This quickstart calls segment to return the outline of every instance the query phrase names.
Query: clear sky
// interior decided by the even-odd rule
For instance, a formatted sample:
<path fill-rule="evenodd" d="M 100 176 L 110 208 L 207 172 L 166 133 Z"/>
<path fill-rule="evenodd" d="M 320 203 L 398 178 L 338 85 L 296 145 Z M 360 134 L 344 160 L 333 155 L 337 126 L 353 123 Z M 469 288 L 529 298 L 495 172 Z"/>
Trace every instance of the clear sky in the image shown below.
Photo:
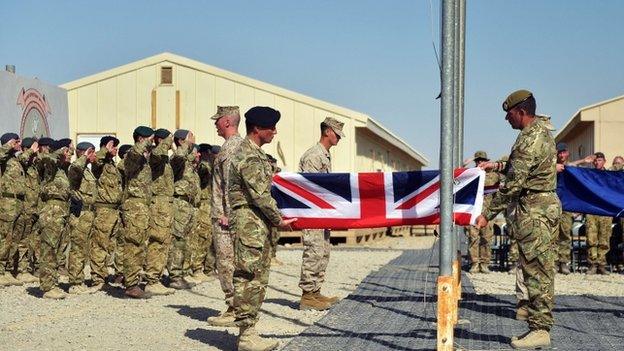
<path fill-rule="evenodd" d="M 439 74 L 432 47 L 432 38 L 438 46 L 440 1 L 436 0 L 423 0 L 399 1 L 360 0 L 346 1 L 98 1 L 22 1 L 3 1 L 0 13 L 0 64 L 15 64 L 18 74 L 60 84 L 156 54 L 168 51 L 368 114 L 382 123 L 427 157 L 433 169 L 438 166 L 439 148 Z M 575 0 L 525 1 L 467 0 L 465 145 L 466 157 L 479 148 L 485 150 L 494 158 L 507 153 L 516 136 L 504 120 L 501 103 L 509 92 L 522 88 L 532 90 L 538 102 L 538 112 L 552 115 L 555 127 L 561 127 L 579 107 L 624 94 L 624 1 L 587 1 Z"/>

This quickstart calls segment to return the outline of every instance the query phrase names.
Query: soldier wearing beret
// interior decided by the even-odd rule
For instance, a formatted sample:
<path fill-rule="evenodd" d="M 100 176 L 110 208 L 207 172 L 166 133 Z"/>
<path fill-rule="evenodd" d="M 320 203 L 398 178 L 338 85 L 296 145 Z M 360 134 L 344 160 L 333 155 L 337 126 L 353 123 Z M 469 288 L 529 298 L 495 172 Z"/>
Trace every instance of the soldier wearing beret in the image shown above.
<path fill-rule="evenodd" d="M 494 229 L 491 222 L 485 227 L 479 229 L 472 225 L 467 228 L 469 239 L 469 246 L 468 251 L 471 264 L 470 273 L 490 273 L 489 266 L 491 258 L 491 245 Z M 486 173 L 485 182 L 484 186 L 487 188 L 497 185 L 500 181 L 500 174 L 491 171 Z M 477 151 L 474 155 L 473 159 L 476 167 L 489 160 L 485 151 Z M 484 197 L 484 202 L 483 206 L 488 206 L 493 194 L 486 194 Z"/>
<path fill-rule="evenodd" d="M 606 267 L 607 263 L 606 257 L 610 247 L 610 239 L 612 232 L 611 223 L 612 225 L 612 218 L 607 216 L 591 215 L 589 213 L 586 217 L 587 247 L 589 268 L 586 274 L 594 274 L 609 275 Z M 593 168 L 602 171 L 608 170 L 605 167 L 606 159 L 604 153 L 600 152 L 594 153 Z"/>
<path fill-rule="evenodd" d="M 238 106 L 218 106 L 216 114 L 211 117 L 216 127 L 218 135 L 225 139 L 224 143 L 213 164 L 211 215 L 213 226 L 213 241 L 216 258 L 216 266 L 221 287 L 225 295 L 225 301 L 227 309 L 217 316 L 207 318 L 210 324 L 216 326 L 233 326 L 234 320 L 234 311 L 232 305 L 234 290 L 233 282 L 234 264 L 233 238 L 229 228 L 229 216 L 230 208 L 227 195 L 229 171 L 228 171 L 230 160 L 238 149 L 243 140 L 238 131 L 240 116 Z"/>
<path fill-rule="evenodd" d="M 95 202 L 97 195 L 97 188 L 96 179 L 88 165 L 94 163 L 96 159 L 95 146 L 89 142 L 81 142 L 76 145 L 76 159 L 68 169 L 68 176 L 70 187 L 70 214 L 69 218 L 70 248 L 68 259 L 68 268 L 70 288 L 68 293 L 79 295 L 94 292 L 84 284 L 83 271 L 89 257 L 91 236 L 95 218 Z"/>
<path fill-rule="evenodd" d="M 118 240 L 120 221 L 119 208 L 123 199 L 122 176 L 115 163 L 114 159 L 118 152 L 119 139 L 112 136 L 105 136 L 100 139 L 99 149 L 95 154 L 95 160 L 92 164 L 92 171 L 96 181 L 97 190 L 95 201 L 95 217 L 90 246 L 91 272 L 93 283 L 93 290 L 98 290 L 102 288 L 108 275 L 107 262 L 113 255 L 114 267 L 118 277 L 121 272 L 121 250 L 115 250 Z"/>
<path fill-rule="evenodd" d="M 60 247 L 57 251 L 59 268 L 60 279 L 64 281 L 68 279 L 67 260 L 69 253 L 69 245 L 70 241 L 69 232 L 69 226 L 66 226 L 63 231 L 61 237 L 61 242 Z M 59 164 L 67 176 L 68 169 L 71 163 L 71 159 L 75 153 L 75 149 L 73 142 L 70 138 L 63 138 L 54 142 L 52 146 L 53 151 L 56 151 L 65 148 L 69 155 L 66 161 Z M 69 212 L 66 212 L 66 217 L 69 218 Z M 69 207 L 66 208 L 69 211 Z"/>
<path fill-rule="evenodd" d="M 279 343 L 259 337 L 254 327 L 258 319 L 258 313 L 264 299 L 269 276 L 272 246 L 271 227 L 287 226 L 297 219 L 282 220 L 280 211 L 271 195 L 271 188 L 273 172 L 266 154 L 260 147 L 265 144 L 270 143 L 277 132 L 276 125 L 280 118 L 280 112 L 268 107 L 253 107 L 245 114 L 247 135 L 237 151 L 231 158 L 229 168 L 228 197 L 231 208 L 230 227 L 234 233 L 235 268 L 234 275 L 234 285 L 235 291 L 233 304 L 235 312 L 235 323 L 240 329 L 238 344 L 238 350 L 271 350 L 277 347 Z"/>
<path fill-rule="evenodd" d="M 126 288 L 125 295 L 132 298 L 149 298 L 150 294 L 143 291 L 139 286 L 140 278 L 139 274 L 145 264 L 147 249 L 145 245 L 148 239 L 148 230 L 151 218 L 150 211 L 150 206 L 152 195 L 152 173 L 149 162 L 150 152 L 153 142 L 154 131 L 150 128 L 145 126 L 140 126 L 135 129 L 133 136 L 135 143 L 133 147 L 129 149 L 124 158 L 124 173 L 126 180 L 126 195 L 122 207 L 123 239 L 123 268 Z"/>
<path fill-rule="evenodd" d="M 73 149 L 71 140 L 65 139 L 51 143 L 51 153 L 44 151 L 41 156 L 40 163 L 42 178 L 40 197 L 43 204 L 38 221 L 41 239 L 40 254 L 40 290 L 44 292 L 43 298 L 62 299 L 68 295 L 58 285 L 59 267 L 61 263 L 63 237 L 69 214 L 69 199 L 70 187 L 66 172 L 71 158 Z"/>
<path fill-rule="evenodd" d="M 300 309 L 307 309 L 324 310 L 329 308 L 338 301 L 338 297 L 328 297 L 321 294 L 321 287 L 324 281 L 326 271 L 329 261 L 331 245 L 330 240 L 331 231 L 327 229 L 322 230 L 303 230 L 303 242 L 304 248 L 299 286 L 302 290 L 302 296 L 300 302 Z M 330 149 L 338 143 L 345 136 L 342 130 L 345 123 L 339 121 L 332 117 L 327 117 L 320 125 L 321 136 L 319 142 L 304 153 L 299 161 L 299 172 L 324 173 L 331 173 L 331 160 Z"/>
<path fill-rule="evenodd" d="M 200 144 L 198 148 L 199 156 L 196 165 L 196 172 L 199 179 L 199 204 L 196 224 L 192 231 L 189 246 L 189 252 L 190 268 L 192 272 L 191 280 L 198 284 L 210 280 L 210 276 L 215 274 L 215 256 L 213 243 L 211 213 L 212 165 L 215 154 L 212 153 L 212 146 L 208 144 Z"/>
<path fill-rule="evenodd" d="M 515 204 L 514 231 L 519 247 L 519 263 L 528 295 L 527 306 L 529 331 L 518 337 L 512 337 L 511 347 L 520 349 L 544 347 L 550 346 L 550 330 L 554 322 L 552 311 L 554 304 L 554 286 L 556 251 L 556 238 L 561 212 L 561 204 L 556 194 L 556 149 L 552 132 L 554 128 L 548 118 L 535 115 L 536 103 L 532 93 L 526 90 L 519 90 L 508 96 L 503 105 L 507 120 L 513 128 L 521 131 L 512 149 L 508 162 L 488 162 L 481 165 L 484 170 L 495 170 L 506 174 L 505 184 L 493 196 L 489 206 L 483 208 L 483 213 L 477 219 L 477 226 L 482 228 L 510 203 Z"/>

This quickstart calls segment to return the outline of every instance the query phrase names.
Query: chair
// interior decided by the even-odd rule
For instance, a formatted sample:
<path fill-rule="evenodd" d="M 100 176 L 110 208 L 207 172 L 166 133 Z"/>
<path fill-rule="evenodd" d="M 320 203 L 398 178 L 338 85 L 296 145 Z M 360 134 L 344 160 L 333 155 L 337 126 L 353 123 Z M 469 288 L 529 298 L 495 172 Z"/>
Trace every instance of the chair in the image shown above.
<path fill-rule="evenodd" d="M 500 227 L 497 223 L 493 225 L 493 232 L 494 232 L 491 249 L 492 253 L 493 264 L 499 268 L 500 270 L 504 270 L 508 269 L 508 257 L 509 253 L 510 243 L 509 237 L 506 230 L 506 223 L 503 223 Z"/>
<path fill-rule="evenodd" d="M 585 223 L 575 221 L 572 226 L 572 237 L 571 260 L 571 268 L 573 272 L 579 272 L 582 265 L 583 266 L 587 266 L 587 259 L 588 253 L 587 248 L 586 227 Z"/>

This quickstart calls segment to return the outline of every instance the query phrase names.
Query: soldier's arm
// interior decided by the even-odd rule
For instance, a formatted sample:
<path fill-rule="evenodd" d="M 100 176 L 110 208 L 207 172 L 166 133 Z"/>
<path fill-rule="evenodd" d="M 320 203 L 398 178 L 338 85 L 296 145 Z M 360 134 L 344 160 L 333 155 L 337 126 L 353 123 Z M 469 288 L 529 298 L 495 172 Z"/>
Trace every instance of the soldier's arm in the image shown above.
<path fill-rule="evenodd" d="M 102 147 L 95 153 L 96 157 L 95 161 L 92 164 L 91 168 L 94 175 L 96 179 L 99 179 L 102 174 L 104 166 L 104 163 L 106 159 L 108 154 L 108 150 L 106 148 Z"/>
<path fill-rule="evenodd" d="M 183 142 L 179 147 L 177 147 L 174 153 L 171 158 L 170 163 L 173 171 L 174 177 L 174 181 L 181 179 L 184 173 L 185 165 L 189 151 L 188 146 Z"/>
<path fill-rule="evenodd" d="M 124 161 L 124 172 L 128 180 L 136 177 L 139 173 L 143 167 L 145 162 L 145 158 L 144 153 L 146 152 L 147 148 L 145 143 L 136 143 L 133 147 L 129 149 L 125 156 Z"/>
<path fill-rule="evenodd" d="M 25 149 L 17 158 L 20 163 L 24 166 L 27 166 L 34 152 L 32 149 L 28 148 L 29 149 Z"/>
<path fill-rule="evenodd" d="M 299 170 L 300 172 L 315 173 L 321 172 L 323 165 L 323 163 L 319 155 L 312 155 L 308 156 L 304 155 L 304 156 L 300 162 Z"/>
<path fill-rule="evenodd" d="M 269 220 L 273 226 L 278 226 L 281 222 L 281 214 L 278 209 L 275 201 L 271 195 L 271 187 L 272 181 L 271 177 L 266 177 L 263 164 L 264 161 L 259 158 L 254 156 L 242 161 L 239 165 L 239 172 L 242 180 L 248 190 L 254 206 L 258 208 Z"/>
<path fill-rule="evenodd" d="M 83 177 L 84 171 L 86 167 L 87 160 L 86 155 L 82 155 L 73 162 L 69 168 L 67 175 L 70 185 L 71 190 L 79 190 Z"/>
<path fill-rule="evenodd" d="M 171 135 L 161 141 L 152 151 L 149 159 L 152 172 L 154 178 L 161 176 L 164 172 L 167 163 L 169 159 L 168 151 L 171 147 L 173 140 Z"/>
<path fill-rule="evenodd" d="M 5 143 L 4 145 L 0 146 L 0 163 L 4 164 L 8 161 L 11 156 L 10 150 L 14 147 L 9 143 Z"/>
<path fill-rule="evenodd" d="M 223 202 L 224 194 L 222 186 L 223 180 L 223 174 L 222 161 L 218 158 L 215 162 L 213 169 L 212 186 L 212 194 L 211 209 L 213 218 L 219 218 L 224 215 Z"/>
<path fill-rule="evenodd" d="M 53 180 L 57 170 L 58 165 L 55 159 L 50 155 L 46 155 L 42 157 L 38 163 L 41 177 L 42 181 L 47 182 Z"/>

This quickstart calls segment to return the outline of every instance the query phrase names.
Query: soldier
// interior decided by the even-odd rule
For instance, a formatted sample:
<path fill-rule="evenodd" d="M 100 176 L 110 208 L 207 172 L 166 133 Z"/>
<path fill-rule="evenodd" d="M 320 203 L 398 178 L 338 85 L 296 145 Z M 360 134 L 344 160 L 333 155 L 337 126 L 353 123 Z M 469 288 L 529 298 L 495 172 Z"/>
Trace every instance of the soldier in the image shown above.
<path fill-rule="evenodd" d="M 215 263 L 214 248 L 212 244 L 212 229 L 211 214 L 212 164 L 215 156 L 218 152 L 213 154 L 211 145 L 207 144 L 200 144 L 198 148 L 200 158 L 196 166 L 196 170 L 200 183 L 200 200 L 197 217 L 196 225 L 193 230 L 189 244 L 190 266 L 192 272 L 191 281 L 198 284 L 211 280 L 210 275 L 214 275 Z"/>
<path fill-rule="evenodd" d="M 238 351 L 273 350 L 280 343 L 259 337 L 254 327 L 258 319 L 258 313 L 264 299 L 270 271 L 271 251 L 272 242 L 270 236 L 272 227 L 289 225 L 297 219 L 282 220 L 275 201 L 271 196 L 272 171 L 266 154 L 262 151 L 261 146 L 271 142 L 276 132 L 276 124 L 280 118 L 280 112 L 268 107 L 253 107 L 245 114 L 247 135 L 237 152 L 233 155 L 229 169 L 228 197 L 231 207 L 230 228 L 234 231 L 235 264 L 234 281 L 235 293 L 234 297 L 235 323 L 240 329 L 238 344 Z"/>
<path fill-rule="evenodd" d="M 112 285 L 121 286 L 125 279 L 123 275 L 124 270 L 123 269 L 123 231 L 124 227 L 122 224 L 121 215 L 121 211 L 119 211 L 119 221 L 114 232 L 114 236 L 111 241 L 106 260 L 110 271 L 111 270 L 116 272 Z M 132 145 L 125 144 L 120 146 L 119 146 L 117 154 L 120 159 L 116 166 L 121 178 L 122 195 L 121 200 L 121 204 L 125 200 L 126 182 L 126 178 L 124 172 L 124 158 L 126 154 L 132 147 Z"/>
<path fill-rule="evenodd" d="M 188 275 L 188 271 L 190 264 L 190 257 L 188 244 L 191 232 L 197 223 L 197 205 L 199 204 L 200 188 L 199 176 L 195 171 L 195 165 L 198 154 L 194 145 L 195 137 L 191 131 L 180 129 L 174 133 L 174 142 L 176 149 L 170 160 L 174 178 L 174 195 L 173 206 L 174 212 L 172 245 L 169 252 L 168 269 L 171 281 L 170 287 L 177 289 L 189 289 L 194 285 L 185 279 Z"/>
<path fill-rule="evenodd" d="M 610 169 L 612 171 L 623 171 L 624 169 L 624 158 L 621 156 L 617 156 L 612 160 L 612 165 Z M 624 218 L 618 218 L 615 220 L 619 223 L 620 227 L 620 231 L 624 232 Z M 617 265 L 617 271 L 622 272 L 624 272 L 624 264 L 620 261 Z M 19 275 L 18 278 L 19 280 Z"/>
<path fill-rule="evenodd" d="M 213 232 L 213 242 L 215 250 L 217 272 L 221 287 L 225 295 L 225 301 L 227 309 L 218 316 L 208 317 L 208 322 L 214 326 L 234 326 L 234 311 L 232 305 L 234 293 L 233 281 L 234 263 L 233 238 L 229 228 L 229 217 L 230 208 L 227 196 L 229 169 L 229 163 L 231 159 L 243 140 L 239 134 L 238 129 L 240 118 L 238 106 L 218 106 L 216 114 L 211 117 L 215 124 L 218 135 L 225 139 L 224 143 L 214 162 L 213 169 L 211 212 Z"/>
<path fill-rule="evenodd" d="M 171 242 L 171 234 L 173 222 L 173 207 L 174 181 L 173 172 L 169 160 L 169 151 L 172 147 L 173 137 L 169 131 L 161 128 L 154 131 L 154 140 L 155 146 L 150 155 L 149 160 L 152 176 L 152 198 L 150 206 L 150 220 L 149 224 L 146 263 L 145 269 L 147 284 L 145 291 L 153 295 L 169 295 L 175 292 L 172 288 L 168 288 L 161 284 L 160 280 L 166 265 Z"/>
<path fill-rule="evenodd" d="M 478 229 L 474 226 L 468 227 L 469 243 L 468 251 L 471 263 L 470 273 L 490 273 L 489 266 L 491 258 L 491 244 L 493 236 L 493 223 L 489 223 L 485 228 Z M 500 176 L 495 172 L 486 172 L 485 187 L 492 187 L 498 184 L 500 180 Z M 486 151 L 477 151 L 474 155 L 475 166 L 478 168 L 481 163 L 489 161 Z M 483 207 L 487 207 L 492 198 L 492 194 L 485 194 Z"/>
<path fill-rule="evenodd" d="M 61 236 L 61 242 L 60 247 L 57 251 L 59 266 L 59 270 L 60 278 L 61 282 L 66 283 L 68 279 L 67 260 L 69 253 L 70 236 L 69 235 L 69 225 L 66 225 Z M 67 176 L 68 169 L 71 163 L 71 159 L 75 152 L 72 140 L 68 138 L 58 139 L 58 143 L 61 145 L 69 145 L 68 147 L 69 157 L 66 162 L 61 163 L 61 168 Z M 67 207 L 66 217 L 69 218 L 69 207 Z"/>
<path fill-rule="evenodd" d="M 36 168 L 38 145 L 37 141 L 33 138 L 24 138 L 21 143 L 22 149 L 25 150 L 32 149 L 34 152 L 23 152 L 19 157 L 25 172 L 25 189 L 24 204 L 22 215 L 18 217 L 15 226 L 15 231 L 23 238 L 17 243 L 16 254 L 17 279 L 24 283 L 32 283 L 40 280 L 31 273 L 35 273 L 38 253 L 36 252 L 38 237 L 35 225 L 38 216 L 39 192 L 40 185 L 38 169 Z"/>
<path fill-rule="evenodd" d="M 69 214 L 69 195 L 70 187 L 65 169 L 69 163 L 73 147 L 70 139 L 62 139 L 53 143 L 52 153 L 48 153 L 44 149 L 40 162 L 42 181 L 40 194 L 43 205 L 39 219 L 39 224 L 41 240 L 40 253 L 40 290 L 44 292 L 43 297 L 53 299 L 64 299 L 67 295 L 58 285 L 61 243 Z"/>
<path fill-rule="evenodd" d="M 71 193 L 70 200 L 70 214 L 69 218 L 70 234 L 70 249 L 68 259 L 68 269 L 70 286 L 69 291 L 70 294 L 86 294 L 94 292 L 84 284 L 84 276 L 83 271 L 89 257 L 91 236 L 95 218 L 94 206 L 97 195 L 97 188 L 96 179 L 88 165 L 93 163 L 96 159 L 95 150 L 95 146 L 88 142 L 82 142 L 77 144 L 76 149 L 76 159 L 69 168 L 68 175 Z"/>
<path fill-rule="evenodd" d="M 23 215 L 24 197 L 26 190 L 26 180 L 24 170 L 22 165 L 22 161 L 29 158 L 32 153 L 36 150 L 30 149 L 26 150 L 24 155 L 17 156 L 17 152 L 22 151 L 21 141 L 18 135 L 14 133 L 6 133 L 0 137 L 0 142 L 2 145 L 0 160 L 1 175 L 0 182 L 0 207 L 1 211 L 0 220 L 0 286 L 18 285 L 22 285 L 22 281 L 15 279 L 7 268 L 9 265 L 9 260 L 13 258 L 17 250 L 17 246 L 22 239 L 22 234 L 17 231 L 15 226 L 19 217 Z"/>
<path fill-rule="evenodd" d="M 150 205 L 152 194 L 152 172 L 148 160 L 152 146 L 154 132 L 150 127 L 140 126 L 134 130 L 133 137 L 135 144 L 128 151 L 124 158 L 124 173 L 126 181 L 125 197 L 122 207 L 123 239 L 123 266 L 126 290 L 125 295 L 132 298 L 149 298 L 150 294 L 143 291 L 139 286 L 140 280 L 139 274 L 145 263 L 146 251 L 145 245 L 148 239 L 148 230 L 150 223 Z"/>
<path fill-rule="evenodd" d="M 93 284 L 93 290 L 98 290 L 102 288 L 108 275 L 107 259 L 112 249 L 120 219 L 119 207 L 122 201 L 123 194 L 121 174 L 115 164 L 114 158 L 118 152 L 119 140 L 112 136 L 105 136 L 100 139 L 100 146 L 95 156 L 95 160 L 92 164 L 92 171 L 96 181 L 97 190 L 95 201 L 95 215 L 94 226 L 90 243 L 90 251 L 91 273 Z"/>
<path fill-rule="evenodd" d="M 574 214 L 569 212 L 564 211 L 561 216 L 559 225 L 558 236 L 558 271 L 563 274 L 566 275 L 570 274 L 570 269 L 569 264 L 571 260 L 571 245 L 572 225 L 574 221 Z M 569 152 L 566 143 L 558 143 L 556 147 L 557 149 L 557 164 L 565 166 L 569 164 Z M 558 172 L 562 171 L 563 167 L 558 166 Z"/>
<path fill-rule="evenodd" d="M 503 105 L 507 120 L 513 128 L 521 131 L 512 149 L 508 163 L 489 162 L 482 165 L 482 169 L 492 169 L 501 171 L 506 174 L 506 181 L 502 188 L 494 194 L 490 204 L 477 219 L 477 226 L 482 228 L 510 203 L 516 203 L 514 232 L 519 246 L 519 264 L 528 294 L 528 317 L 529 331 L 521 336 L 512 338 L 511 347 L 524 349 L 550 346 L 550 330 L 554 322 L 552 312 L 554 304 L 554 283 L 556 252 L 556 238 L 561 212 L 561 204 L 555 192 L 556 186 L 556 148 L 551 132 L 554 128 L 548 118 L 535 115 L 536 104 L 532 93 L 526 90 L 519 90 L 508 96 Z"/>
<path fill-rule="evenodd" d="M 608 275 L 609 273 L 606 268 L 606 255 L 609 250 L 610 243 L 610 239 L 612 232 L 612 218 L 607 216 L 591 215 L 586 215 L 588 262 L 590 266 L 586 274 L 595 274 Z M 601 152 L 595 152 L 593 164 L 594 168 L 598 170 L 605 171 L 605 155 Z"/>
<path fill-rule="evenodd" d="M 324 310 L 329 308 L 338 301 L 338 297 L 328 297 L 321 294 L 321 286 L 324 281 L 326 268 L 329 262 L 331 244 L 330 243 L 330 229 L 317 229 L 315 230 L 303 230 L 303 242 L 304 248 L 299 286 L 302 290 L 302 296 L 300 302 L 300 309 L 305 310 L 309 309 Z M 299 172 L 331 173 L 331 163 L 330 148 L 336 145 L 345 136 L 342 130 L 345 124 L 331 117 L 327 117 L 320 125 L 321 136 L 319 142 L 304 153 L 299 161 Z"/>

